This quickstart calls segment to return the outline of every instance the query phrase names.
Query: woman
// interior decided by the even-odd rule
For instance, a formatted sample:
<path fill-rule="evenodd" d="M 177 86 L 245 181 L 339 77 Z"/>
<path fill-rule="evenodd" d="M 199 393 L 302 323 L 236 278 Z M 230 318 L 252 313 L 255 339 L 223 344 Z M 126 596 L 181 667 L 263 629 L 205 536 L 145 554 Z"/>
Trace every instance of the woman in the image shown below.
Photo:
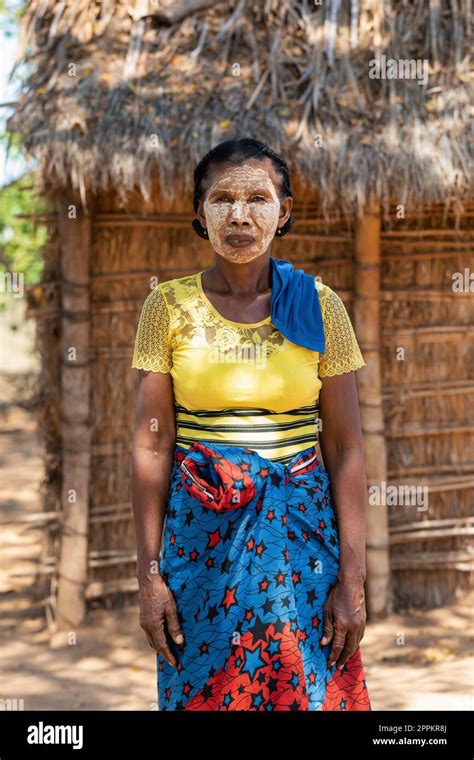
<path fill-rule="evenodd" d="M 137 331 L 132 366 L 138 369 L 136 425 L 132 458 L 134 520 L 137 540 L 140 622 L 157 657 L 159 708 L 165 710 L 371 710 L 358 646 L 364 632 L 365 528 L 366 481 L 354 370 L 365 365 L 344 305 L 334 292 L 311 276 L 270 255 L 272 238 L 286 235 L 293 223 L 289 170 L 283 159 L 259 140 L 228 140 L 210 151 L 196 167 L 193 229 L 213 246 L 216 261 L 211 269 L 159 284 L 145 299 Z M 325 467 L 316 458 L 318 428 Z"/>

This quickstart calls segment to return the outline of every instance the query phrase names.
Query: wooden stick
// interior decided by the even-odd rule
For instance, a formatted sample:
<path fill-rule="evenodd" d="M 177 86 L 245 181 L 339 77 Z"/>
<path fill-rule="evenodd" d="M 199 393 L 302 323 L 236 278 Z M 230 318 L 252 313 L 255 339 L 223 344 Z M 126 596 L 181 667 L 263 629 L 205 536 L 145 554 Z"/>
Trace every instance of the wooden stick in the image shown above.
<path fill-rule="evenodd" d="M 438 382 L 434 380 L 429 383 L 418 384 L 414 383 L 406 386 L 385 386 L 383 395 L 385 400 L 393 397 L 406 399 L 417 398 L 422 398 L 434 396 L 439 396 L 441 392 L 445 395 L 469 394 L 474 392 L 474 383 L 467 382 L 464 380 L 453 380 L 452 383 L 442 382 Z"/>
<path fill-rule="evenodd" d="M 131 509 L 127 511 L 119 512 L 116 514 L 111 514 L 94 516 L 90 517 L 89 523 L 93 524 L 97 524 L 99 523 L 104 524 L 118 522 L 131 519 L 132 515 Z"/>
<path fill-rule="evenodd" d="M 388 481 L 393 482 L 399 479 L 406 482 L 407 479 L 418 476 L 425 477 L 440 475 L 444 473 L 452 474 L 456 476 L 465 475 L 469 475 L 474 473 L 474 463 L 467 463 L 463 464 L 441 465 L 440 464 L 428 465 L 423 465 L 390 470 L 388 472 Z"/>
<path fill-rule="evenodd" d="M 452 491 L 468 489 L 472 487 L 474 483 L 474 475 L 470 472 L 468 476 L 464 475 L 453 475 L 443 478 L 439 478 L 427 476 L 421 473 L 419 479 L 411 478 L 409 484 L 407 484 L 407 478 L 402 476 L 399 480 L 391 480 L 390 485 L 396 485 L 404 487 L 418 486 L 420 487 L 425 486 L 429 487 L 431 493 Z"/>
<path fill-rule="evenodd" d="M 380 321 L 381 263 L 382 259 L 380 242 L 381 222 L 380 209 L 376 199 L 370 199 L 363 216 L 356 219 L 355 242 L 355 283 L 353 312 L 355 331 L 368 366 L 357 372 L 357 381 L 360 403 L 361 420 L 365 446 L 367 482 L 380 482 L 387 479 L 387 457 L 384 431 L 385 427 L 382 402 L 382 372 L 380 354 Z M 367 527 L 367 606 L 369 619 L 374 619 L 385 616 L 391 610 L 388 520 L 388 511 L 386 505 L 369 511 Z"/>
<path fill-rule="evenodd" d="M 385 290 L 381 295 L 381 300 L 385 302 L 406 301 L 424 301 L 422 302 L 432 301 L 436 302 L 441 301 L 457 301 L 458 297 L 472 297 L 472 293 L 466 290 L 456 293 L 449 288 L 442 290 L 431 289 L 431 290 L 408 288 L 404 290 Z"/>
<path fill-rule="evenodd" d="M 116 593 L 121 593 L 138 592 L 138 582 L 137 578 L 127 578 L 125 579 L 119 579 L 111 581 L 95 581 L 89 584 L 86 589 L 86 599 L 92 599 Z"/>
<path fill-rule="evenodd" d="M 403 344 L 424 343 L 441 343 L 465 341 L 474 337 L 474 328 L 467 326 L 463 327 L 455 326 L 445 326 L 441 327 L 415 328 L 397 328 L 395 327 L 382 329 L 382 334 L 392 337 Z"/>
<path fill-rule="evenodd" d="M 470 434 L 474 432 L 474 425 L 463 425 L 449 424 L 441 426 L 429 423 L 415 423 L 405 423 L 401 429 L 397 430 L 389 429 L 386 434 L 388 439 L 397 439 L 418 436 L 448 435 L 457 434 Z"/>
<path fill-rule="evenodd" d="M 402 237 L 421 237 L 419 238 L 428 237 L 446 236 L 449 237 L 464 237 L 470 234 L 472 235 L 472 230 L 466 229 L 450 229 L 445 228 L 441 229 L 433 229 L 411 230 L 400 230 L 382 231 L 382 241 Z"/>
<path fill-rule="evenodd" d="M 93 516 L 99 515 L 114 514 L 119 511 L 131 510 L 130 502 L 118 502 L 114 504 L 107 504 L 92 506 L 90 510 L 90 515 Z"/>
<path fill-rule="evenodd" d="M 49 512 L 28 514 L 15 519 L 10 519 L 0 520 L 0 525 L 5 525 L 26 524 L 30 527 L 44 527 L 45 524 L 57 521 L 60 517 L 62 513 L 58 511 L 51 511 Z"/>
<path fill-rule="evenodd" d="M 418 531 L 404 531 L 395 535 L 391 535 L 389 539 L 391 545 L 398 543 L 404 543 L 407 541 L 428 540 L 443 539 L 451 537 L 464 535 L 469 536 L 474 535 L 474 527 L 466 527 L 464 528 L 453 528 L 443 529 L 439 531 L 434 530 Z"/>
<path fill-rule="evenodd" d="M 124 564 L 135 563 L 137 559 L 136 552 L 133 556 L 115 557 L 106 558 L 98 559 L 93 559 L 89 560 L 89 568 L 107 567 Z"/>
<path fill-rule="evenodd" d="M 403 555 L 392 556 L 391 563 L 392 570 L 405 570 L 410 569 L 419 570 L 423 570 L 451 568 L 465 572 L 474 571 L 474 560 L 468 553 L 462 552 L 434 552 L 430 553 L 424 552 L 423 556 Z"/>
<path fill-rule="evenodd" d="M 9 578 L 22 577 L 29 577 L 41 575 L 51 575 L 56 572 L 56 568 L 53 566 L 47 566 L 43 567 L 38 567 L 34 569 L 28 570 L 19 571 L 7 574 Z"/>
<path fill-rule="evenodd" d="M 90 479 L 90 380 L 89 357 L 89 300 L 90 288 L 89 273 L 90 265 L 91 217 L 84 214 L 78 197 L 66 196 L 59 202 L 59 226 L 62 250 L 61 260 L 63 284 L 62 290 L 61 371 L 62 470 L 62 502 L 63 516 L 61 525 L 60 554 L 58 563 L 57 622 L 58 630 L 78 626 L 84 618 L 86 610 L 85 596 L 88 568 L 88 519 Z"/>
<path fill-rule="evenodd" d="M 410 261 L 420 260 L 427 261 L 452 257 L 458 257 L 463 254 L 461 251 L 453 250 L 449 251 L 444 249 L 441 251 L 433 251 L 426 253 L 406 252 L 398 254 L 392 254 L 387 251 L 384 252 L 383 257 L 384 262 L 387 261 L 397 260 L 407 262 L 409 257 Z"/>
<path fill-rule="evenodd" d="M 461 523 L 474 524 L 474 517 L 460 517 L 458 518 L 453 518 L 429 520 L 421 520 L 417 522 L 405 523 L 399 526 L 391 526 L 389 530 L 391 534 L 396 533 L 413 530 L 423 530 L 427 527 L 444 527 L 454 525 Z"/>

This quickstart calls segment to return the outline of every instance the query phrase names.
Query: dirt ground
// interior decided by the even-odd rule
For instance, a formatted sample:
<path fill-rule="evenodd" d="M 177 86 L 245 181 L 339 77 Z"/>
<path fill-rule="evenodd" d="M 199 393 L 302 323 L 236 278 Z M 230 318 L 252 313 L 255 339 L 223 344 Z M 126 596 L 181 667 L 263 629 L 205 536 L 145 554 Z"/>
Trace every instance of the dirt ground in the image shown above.
<path fill-rule="evenodd" d="M 2 464 L 0 530 L 0 700 L 19 699 L 24 710 L 65 710 L 157 710 L 155 656 L 138 624 L 138 607 L 115 610 L 97 609 L 91 612 L 86 623 L 77 630 L 75 642 L 68 641 L 67 633 L 49 635 L 41 607 L 32 605 L 30 590 L 31 576 L 23 574 L 33 570 L 40 550 L 40 531 L 5 521 L 42 511 L 38 488 L 42 474 L 41 447 L 36 438 L 34 421 L 29 411 L 14 404 L 26 390 L 20 379 L 14 383 L 0 376 L 0 460 Z M 473 710 L 474 658 L 472 643 L 474 598 L 472 594 L 450 606 L 426 612 L 415 611 L 393 615 L 380 622 L 368 624 L 361 648 L 373 710 Z M 405 640 L 403 645 L 397 643 L 402 632 Z"/>

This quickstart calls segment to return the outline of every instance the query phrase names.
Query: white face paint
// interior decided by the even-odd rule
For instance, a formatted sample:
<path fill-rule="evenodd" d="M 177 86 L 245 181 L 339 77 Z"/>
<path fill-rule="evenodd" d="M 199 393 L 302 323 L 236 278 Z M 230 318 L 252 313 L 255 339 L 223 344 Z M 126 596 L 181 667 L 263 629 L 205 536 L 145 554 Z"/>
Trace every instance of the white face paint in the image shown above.
<path fill-rule="evenodd" d="M 224 258 L 234 263 L 245 263 L 261 255 L 266 252 L 275 234 L 278 224 L 280 209 L 280 203 L 273 181 L 265 168 L 248 165 L 234 166 L 225 169 L 208 189 L 203 207 L 209 239 L 215 251 Z M 250 241 L 238 240 L 232 235 L 252 237 Z"/>

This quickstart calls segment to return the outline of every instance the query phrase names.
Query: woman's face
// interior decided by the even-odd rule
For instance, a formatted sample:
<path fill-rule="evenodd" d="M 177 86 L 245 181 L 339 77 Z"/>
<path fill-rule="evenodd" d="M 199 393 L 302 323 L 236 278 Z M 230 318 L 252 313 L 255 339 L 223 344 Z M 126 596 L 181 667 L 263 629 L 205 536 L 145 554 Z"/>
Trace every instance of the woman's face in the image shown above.
<path fill-rule="evenodd" d="M 278 195 L 278 178 L 270 162 L 250 160 L 244 164 L 217 166 L 213 169 L 202 207 L 203 215 L 201 221 L 207 229 L 209 239 L 216 253 L 229 261 L 236 263 L 246 263 L 266 252 L 275 234 L 281 214 L 281 206 Z"/>

